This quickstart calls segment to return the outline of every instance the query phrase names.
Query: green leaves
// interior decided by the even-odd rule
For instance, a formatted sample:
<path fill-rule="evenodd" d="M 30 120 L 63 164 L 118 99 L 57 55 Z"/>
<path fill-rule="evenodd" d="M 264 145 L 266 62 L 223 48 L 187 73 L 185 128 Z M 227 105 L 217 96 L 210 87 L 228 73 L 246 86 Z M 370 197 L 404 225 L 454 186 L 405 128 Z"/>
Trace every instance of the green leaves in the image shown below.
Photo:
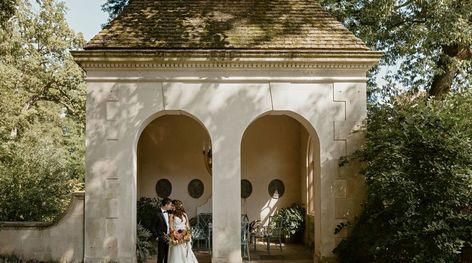
<path fill-rule="evenodd" d="M 36 141 L 31 141 L 27 144 L 20 144 L 12 145 L 12 153 L 8 155 L 9 158 L 2 161 L 0 167 L 0 214 L 0 221 L 50 221 L 65 209 L 71 198 L 70 193 L 75 183 L 69 170 L 65 152 L 58 147 L 48 138 L 40 138 Z"/>
<path fill-rule="evenodd" d="M 110 20 L 114 18 L 120 14 L 124 8 L 128 3 L 128 0 L 107 0 L 102 6 L 102 10 L 109 13 L 109 16 Z"/>
<path fill-rule="evenodd" d="M 152 254 L 153 248 L 153 241 L 157 238 L 157 233 L 155 228 L 156 222 L 156 212 L 160 207 L 158 198 L 153 198 L 141 197 L 137 203 L 137 219 L 138 223 L 137 228 L 137 241 L 136 245 L 137 261 L 140 262 L 146 262 L 147 258 Z"/>
<path fill-rule="evenodd" d="M 288 207 L 279 209 L 273 217 L 271 223 L 270 228 L 275 228 L 276 226 L 280 227 L 284 234 L 288 237 L 294 235 L 300 230 L 304 228 L 305 218 L 305 212 L 304 208 L 297 204 L 294 204 L 290 207 Z"/>
<path fill-rule="evenodd" d="M 150 255 L 154 247 L 150 240 L 149 240 L 152 235 L 150 231 L 144 227 L 139 223 L 138 222 L 137 229 L 137 237 L 136 248 L 137 262 L 141 263 L 146 262 Z"/>
<path fill-rule="evenodd" d="M 393 66 L 397 69 L 386 73 L 387 83 L 394 80 L 400 88 L 386 84 L 383 89 L 401 88 L 426 90 L 432 96 L 442 96 L 452 90 L 458 90 L 471 87 L 472 79 L 471 71 L 472 51 L 472 1 L 452 0 L 448 1 L 434 0 L 416 0 L 410 1 L 384 0 L 380 1 L 362 0 L 347 1 L 341 0 L 323 0 L 319 2 L 330 12 L 339 18 L 345 25 L 368 45 L 374 49 L 384 51 L 385 55 L 382 65 Z"/>
<path fill-rule="evenodd" d="M 79 187 L 84 175 L 84 140 L 85 96 L 84 73 L 73 60 L 68 50 L 80 48 L 84 42 L 83 38 L 72 31 L 68 26 L 64 18 L 65 6 L 54 0 L 38 1 L 33 8 L 31 2 L 26 0 L 17 0 L 15 8 L 15 12 L 0 30 L 0 115 L 0 191 L 0 220 L 49 220 L 62 211 L 70 199 L 72 189 Z"/>
<path fill-rule="evenodd" d="M 472 117 L 469 110 L 472 103 L 472 91 L 467 91 L 445 97 L 443 101 L 432 100 L 424 96 L 404 94 L 382 105 L 372 106 L 367 127 L 367 143 L 355 156 L 365 162 L 364 175 L 369 188 L 364 210 L 348 239 L 342 242 L 335 251 L 344 262 L 457 262 L 459 258 L 458 254 L 464 246 L 471 246 L 472 234 Z"/>

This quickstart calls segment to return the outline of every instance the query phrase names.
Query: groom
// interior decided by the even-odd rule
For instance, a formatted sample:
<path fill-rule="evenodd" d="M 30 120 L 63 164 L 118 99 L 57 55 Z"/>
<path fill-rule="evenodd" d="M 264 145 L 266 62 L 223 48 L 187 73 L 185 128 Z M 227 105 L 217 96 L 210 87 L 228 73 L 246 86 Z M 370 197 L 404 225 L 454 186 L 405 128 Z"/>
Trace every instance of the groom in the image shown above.
<path fill-rule="evenodd" d="M 156 227 L 158 240 L 157 255 L 157 263 L 167 263 L 167 260 L 169 244 L 167 238 L 167 234 L 169 234 L 169 218 L 168 211 L 170 211 L 172 207 L 172 200 L 168 198 L 165 198 L 161 200 L 160 208 L 157 213 Z"/>

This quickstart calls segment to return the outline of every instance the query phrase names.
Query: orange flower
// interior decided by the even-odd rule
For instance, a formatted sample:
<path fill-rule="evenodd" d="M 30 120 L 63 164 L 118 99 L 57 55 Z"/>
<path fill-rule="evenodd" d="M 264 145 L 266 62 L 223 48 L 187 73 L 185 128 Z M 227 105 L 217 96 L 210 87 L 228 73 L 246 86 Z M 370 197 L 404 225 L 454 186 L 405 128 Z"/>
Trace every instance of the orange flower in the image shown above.
<path fill-rule="evenodd" d="M 188 230 L 182 229 L 178 229 L 180 230 L 175 230 L 169 234 L 168 240 L 170 245 L 177 245 L 185 243 L 191 240 L 191 232 Z"/>

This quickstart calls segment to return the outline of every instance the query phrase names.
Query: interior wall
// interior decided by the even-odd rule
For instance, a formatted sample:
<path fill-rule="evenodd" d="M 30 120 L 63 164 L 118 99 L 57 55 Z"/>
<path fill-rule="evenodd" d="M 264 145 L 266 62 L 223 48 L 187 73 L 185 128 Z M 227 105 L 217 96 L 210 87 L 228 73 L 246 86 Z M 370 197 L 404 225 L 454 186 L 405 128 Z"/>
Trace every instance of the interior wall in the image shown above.
<path fill-rule="evenodd" d="M 204 204 L 211 196 L 212 189 L 211 178 L 205 167 L 202 151 L 204 142 L 209 139 L 208 134 L 203 126 L 195 120 L 184 115 L 166 115 L 155 120 L 148 125 L 143 132 L 140 138 L 138 146 L 138 200 L 142 197 L 157 197 L 155 187 L 158 180 L 163 179 L 169 180 L 172 186 L 172 191 L 169 198 L 182 200 L 190 218 L 196 216 L 196 207 Z M 192 179 L 200 179 L 204 185 L 204 191 L 202 196 L 196 199 L 191 197 L 188 192 L 188 185 Z"/>
<path fill-rule="evenodd" d="M 287 207 L 295 203 L 299 203 L 306 207 L 306 145 L 308 134 L 305 128 L 296 120 L 290 117 L 281 115 L 271 115 L 262 117 L 249 126 L 244 135 L 241 148 L 241 179 L 249 180 L 252 185 L 252 194 L 247 198 L 242 200 L 242 213 L 248 214 L 250 220 L 260 219 L 267 224 L 268 216 L 273 214 L 277 208 Z M 169 115 L 158 118 L 147 126 L 141 136 L 138 149 L 138 198 L 145 197 L 157 197 L 155 187 L 158 180 L 165 178 L 172 183 L 172 192 L 169 198 L 182 200 L 190 217 L 196 216 L 196 208 L 205 204 L 211 196 L 211 178 L 204 165 L 202 152 L 203 142 L 208 140 L 208 135 L 204 128 L 196 121 L 189 117 L 182 115 Z M 284 182 L 285 190 L 284 195 L 278 199 L 271 198 L 268 191 L 269 183 L 276 178 Z M 187 189 L 189 182 L 194 179 L 200 179 L 204 185 L 204 194 L 196 200 L 190 196 Z"/>
<path fill-rule="evenodd" d="M 269 115 L 260 118 L 255 121 L 248 127 L 243 136 L 241 150 L 241 179 L 246 179 L 250 181 L 252 185 L 252 194 L 246 199 L 242 199 L 242 213 L 248 214 L 250 220 L 261 219 L 263 223 L 267 223 L 268 216 L 273 214 L 277 208 L 287 207 L 295 203 L 301 203 L 301 190 L 302 186 L 300 176 L 301 167 L 304 163 L 301 156 L 302 152 L 300 148 L 300 130 L 305 128 L 294 119 L 290 117 L 281 115 Z M 284 183 L 285 189 L 283 196 L 278 199 L 271 198 L 268 191 L 269 183 L 275 179 L 279 179 Z"/>

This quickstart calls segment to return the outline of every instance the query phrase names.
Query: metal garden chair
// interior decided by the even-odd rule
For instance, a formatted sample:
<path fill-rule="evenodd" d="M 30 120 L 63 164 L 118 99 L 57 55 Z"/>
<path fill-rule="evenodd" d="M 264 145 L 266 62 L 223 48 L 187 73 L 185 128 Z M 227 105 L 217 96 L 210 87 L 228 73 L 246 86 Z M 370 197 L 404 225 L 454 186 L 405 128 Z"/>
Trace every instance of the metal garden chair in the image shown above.
<path fill-rule="evenodd" d="M 242 257 L 247 259 L 250 260 L 249 244 L 250 242 L 250 226 L 248 216 L 245 214 L 241 216 L 241 245 Z"/>

